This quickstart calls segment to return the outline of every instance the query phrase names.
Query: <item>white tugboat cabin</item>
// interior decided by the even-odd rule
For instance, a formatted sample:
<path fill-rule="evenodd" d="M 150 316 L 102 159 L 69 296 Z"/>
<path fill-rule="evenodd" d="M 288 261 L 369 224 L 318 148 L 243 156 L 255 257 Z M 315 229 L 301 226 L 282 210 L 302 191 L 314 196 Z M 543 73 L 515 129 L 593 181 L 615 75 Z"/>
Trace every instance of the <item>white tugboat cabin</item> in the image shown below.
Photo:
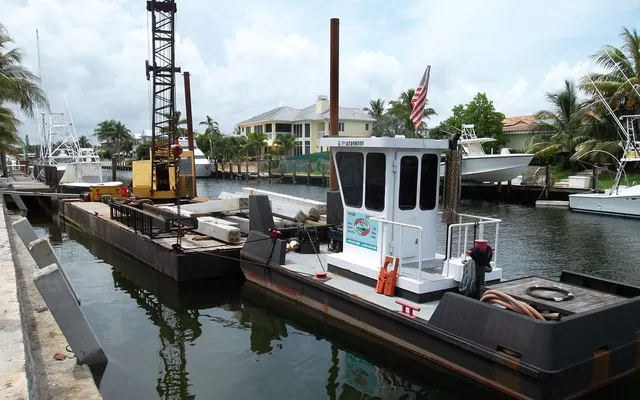
<path fill-rule="evenodd" d="M 440 180 L 440 157 L 442 152 L 448 148 L 449 142 L 444 140 L 369 137 L 371 138 L 321 138 L 321 146 L 331 147 L 344 209 L 343 224 L 343 252 L 327 254 L 328 271 L 348 276 L 356 280 L 378 280 L 380 269 L 387 257 L 392 257 L 399 267 L 399 276 L 395 285 L 400 291 L 399 295 L 420 302 L 427 300 L 426 294 L 438 294 L 458 287 L 463 275 L 464 261 L 467 257 L 464 251 L 473 244 L 474 227 L 477 239 L 483 239 L 484 225 L 491 224 L 495 229 L 493 248 L 497 250 L 498 219 L 471 216 L 462 214 L 460 223 L 449 226 L 447 230 L 449 250 L 445 250 L 443 242 L 438 253 L 438 228 L 442 226 L 438 203 Z M 485 275 L 486 282 L 499 281 L 502 276 L 502 270 L 495 266 L 495 256 L 492 271 Z M 473 221 L 462 222 L 462 218 Z"/>

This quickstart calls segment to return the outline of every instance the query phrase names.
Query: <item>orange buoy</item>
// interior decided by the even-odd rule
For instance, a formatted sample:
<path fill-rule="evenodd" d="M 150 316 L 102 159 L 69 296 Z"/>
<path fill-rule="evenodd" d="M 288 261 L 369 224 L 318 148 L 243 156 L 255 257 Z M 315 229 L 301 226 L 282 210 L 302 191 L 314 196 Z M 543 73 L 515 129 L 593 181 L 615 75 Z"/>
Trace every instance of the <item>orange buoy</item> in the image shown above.
<path fill-rule="evenodd" d="M 398 275 L 399 259 L 389 256 L 385 256 L 385 260 L 383 265 L 380 269 L 378 279 L 376 286 L 376 293 L 383 294 L 390 296 L 394 296 L 395 292 L 396 283 Z M 388 267 L 392 264 L 393 269 L 389 271 Z"/>

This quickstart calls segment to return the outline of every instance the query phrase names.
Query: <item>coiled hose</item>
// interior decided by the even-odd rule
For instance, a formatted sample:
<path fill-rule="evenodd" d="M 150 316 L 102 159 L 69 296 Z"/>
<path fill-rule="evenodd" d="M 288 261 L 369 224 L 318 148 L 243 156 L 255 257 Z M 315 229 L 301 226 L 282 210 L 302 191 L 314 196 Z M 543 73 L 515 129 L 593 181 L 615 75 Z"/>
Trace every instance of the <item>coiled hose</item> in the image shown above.
<path fill-rule="evenodd" d="M 527 303 L 517 300 L 505 293 L 494 289 L 485 291 L 480 301 L 500 305 L 512 311 L 540 320 L 546 320 L 540 313 Z"/>

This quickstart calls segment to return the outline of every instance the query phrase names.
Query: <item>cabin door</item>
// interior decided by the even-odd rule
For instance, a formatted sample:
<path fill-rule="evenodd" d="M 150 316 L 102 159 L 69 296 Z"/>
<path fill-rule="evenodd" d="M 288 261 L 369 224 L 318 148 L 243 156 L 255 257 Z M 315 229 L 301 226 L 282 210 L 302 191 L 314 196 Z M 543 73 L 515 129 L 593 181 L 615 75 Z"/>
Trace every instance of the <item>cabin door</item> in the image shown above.
<path fill-rule="evenodd" d="M 413 152 L 396 152 L 394 180 L 395 180 L 394 191 L 395 200 L 394 204 L 393 217 L 394 222 L 413 225 L 420 226 L 420 210 L 418 206 L 418 193 L 420 166 L 420 154 Z M 410 262 L 418 260 L 419 252 L 419 238 L 420 232 L 418 229 L 394 225 L 392 238 L 393 248 L 393 255 L 401 258 L 403 262 Z"/>

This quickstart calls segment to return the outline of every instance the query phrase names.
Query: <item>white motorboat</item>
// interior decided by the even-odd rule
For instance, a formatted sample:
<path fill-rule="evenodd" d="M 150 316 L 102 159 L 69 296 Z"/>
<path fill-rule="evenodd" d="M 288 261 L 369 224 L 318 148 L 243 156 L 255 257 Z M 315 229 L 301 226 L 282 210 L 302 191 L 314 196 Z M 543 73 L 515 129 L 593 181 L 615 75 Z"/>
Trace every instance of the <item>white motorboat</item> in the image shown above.
<path fill-rule="evenodd" d="M 604 193 L 587 193 L 573 194 L 569 196 L 569 206 L 571 210 L 575 211 L 640 218 L 640 185 L 631 185 L 633 186 L 620 185 L 620 181 L 625 174 L 624 169 L 627 162 L 640 162 L 640 142 L 636 141 L 635 134 L 633 126 L 635 121 L 640 119 L 640 115 L 629 115 L 619 118 L 627 123 L 625 128 L 620 126 L 626 141 L 620 144 L 624 150 L 624 155 L 618 163 L 618 170 L 613 184 L 611 188 L 604 191 Z"/>
<path fill-rule="evenodd" d="M 522 174 L 533 158 L 534 154 L 511 154 L 508 149 L 502 149 L 500 154 L 486 154 L 482 146 L 483 144 L 496 141 L 496 139 L 488 137 L 478 138 L 476 135 L 473 124 L 462 125 L 462 132 L 459 144 L 463 151 L 462 176 L 462 181 L 489 182 L 500 182 L 509 181 L 517 177 Z M 444 162 L 441 165 L 441 177 L 444 177 Z"/>
<path fill-rule="evenodd" d="M 102 186 L 111 186 L 122 187 L 123 183 L 119 181 L 114 181 L 104 182 L 103 179 L 101 162 L 99 156 L 94 152 L 93 148 L 80 148 L 76 160 L 65 165 L 64 173 L 59 183 L 60 190 L 64 193 L 70 193 L 81 194 L 89 192 L 91 187 Z"/>
<path fill-rule="evenodd" d="M 640 115 L 623 115 L 618 118 L 602 94 L 588 75 L 587 75 L 597 92 L 600 100 L 614 120 L 620 132 L 622 140 L 619 144 L 623 149 L 623 156 L 618 162 L 618 169 L 612 187 L 603 193 L 594 193 L 574 194 L 569 196 L 569 206 L 571 210 L 592 213 L 640 218 L 640 185 L 624 186 L 620 184 L 622 177 L 626 177 L 625 168 L 627 162 L 640 162 L 640 144 L 635 135 L 635 123 L 640 120 Z M 632 83 L 619 66 L 607 53 L 610 59 L 625 78 L 630 87 L 640 96 L 640 86 Z M 620 109 L 626 110 L 626 95 L 622 101 Z M 615 159 L 614 155 L 608 155 Z M 593 152 L 602 150 L 591 150 Z"/>
<path fill-rule="evenodd" d="M 196 178 L 206 178 L 211 176 L 213 172 L 213 166 L 211 162 L 197 146 L 194 139 L 194 154 L 195 174 Z M 187 137 L 179 137 L 179 143 L 184 149 L 188 149 L 188 141 Z"/>

